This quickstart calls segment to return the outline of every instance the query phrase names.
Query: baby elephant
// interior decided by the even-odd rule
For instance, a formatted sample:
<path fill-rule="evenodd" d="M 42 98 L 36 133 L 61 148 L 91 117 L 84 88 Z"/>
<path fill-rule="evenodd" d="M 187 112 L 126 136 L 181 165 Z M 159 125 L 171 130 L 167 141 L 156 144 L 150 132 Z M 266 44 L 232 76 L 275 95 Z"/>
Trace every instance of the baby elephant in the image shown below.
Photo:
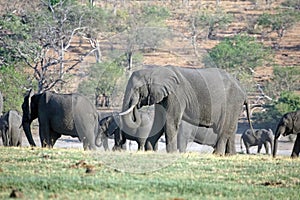
<path fill-rule="evenodd" d="M 245 145 L 247 154 L 250 154 L 249 149 L 252 146 L 258 146 L 258 150 L 257 153 L 260 153 L 260 151 L 262 147 L 263 144 L 265 148 L 267 154 L 269 154 L 269 148 L 268 143 L 270 143 L 271 149 L 271 150 L 273 149 L 273 145 L 274 135 L 272 130 L 271 129 L 265 130 L 267 129 L 254 129 L 254 134 L 251 129 L 248 129 L 242 134 L 240 143 L 241 147 L 241 151 L 242 149 L 242 139 Z"/>
<path fill-rule="evenodd" d="M 1 115 L 0 122 L 0 133 L 2 136 L 3 145 L 6 146 L 21 146 L 22 142 L 22 129 L 21 125 L 22 121 L 22 117 L 18 114 L 18 112 L 14 110 L 10 110 L 2 116 Z"/>

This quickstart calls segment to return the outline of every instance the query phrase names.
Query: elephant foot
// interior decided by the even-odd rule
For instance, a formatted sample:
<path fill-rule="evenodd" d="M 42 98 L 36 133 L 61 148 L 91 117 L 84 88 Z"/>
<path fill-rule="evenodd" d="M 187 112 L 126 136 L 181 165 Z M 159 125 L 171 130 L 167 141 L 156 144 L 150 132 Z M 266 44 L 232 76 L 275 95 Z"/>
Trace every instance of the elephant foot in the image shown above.
<path fill-rule="evenodd" d="M 291 154 L 291 158 L 294 158 L 292 159 L 297 158 L 299 157 L 299 154 L 298 154 L 294 152 Z"/>
<path fill-rule="evenodd" d="M 114 145 L 115 146 L 111 149 L 114 151 L 122 151 L 122 147 Z"/>
<path fill-rule="evenodd" d="M 216 149 L 214 149 L 213 154 L 213 155 L 220 156 L 224 156 L 224 153 L 221 152 Z"/>

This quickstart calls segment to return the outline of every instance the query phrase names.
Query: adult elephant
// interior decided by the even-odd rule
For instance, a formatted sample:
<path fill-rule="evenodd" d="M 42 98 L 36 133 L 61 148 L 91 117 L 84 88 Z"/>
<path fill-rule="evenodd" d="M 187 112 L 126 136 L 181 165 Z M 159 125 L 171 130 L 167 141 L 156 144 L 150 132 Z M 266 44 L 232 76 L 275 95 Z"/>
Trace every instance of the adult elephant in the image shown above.
<path fill-rule="evenodd" d="M 265 148 L 267 154 L 269 154 L 269 143 L 272 151 L 273 147 L 274 136 L 273 132 L 271 129 L 265 130 L 267 129 L 256 129 L 252 130 L 250 129 L 246 129 L 242 135 L 240 141 L 241 149 L 242 151 L 242 142 L 243 140 L 246 149 L 246 153 L 249 154 L 250 154 L 249 148 L 252 146 L 258 146 L 257 154 L 258 153 L 260 153 L 262 146 L 263 144 Z"/>
<path fill-rule="evenodd" d="M 133 72 L 128 82 L 124 96 L 121 117 L 121 126 L 123 131 L 127 132 L 127 130 L 139 126 L 139 122 L 135 120 L 136 118 L 134 109 L 139 109 L 144 106 L 155 105 L 155 115 L 150 137 L 155 137 L 163 128 L 166 138 L 166 146 L 167 152 L 175 152 L 177 149 L 177 135 L 181 119 L 196 126 L 212 128 L 214 132 L 218 134 L 217 140 L 214 149 L 214 153 L 222 155 L 227 154 L 235 154 L 235 133 L 237 126 L 237 122 L 242 110 L 243 105 L 246 105 L 248 119 L 250 124 L 249 113 L 249 109 L 246 93 L 238 81 L 223 70 L 215 68 L 201 69 L 166 66 L 164 67 L 154 67 Z M 122 131 L 115 136 L 120 141 L 122 137 Z M 156 141 L 160 138 L 156 136 Z"/>
<path fill-rule="evenodd" d="M 31 90 L 24 98 L 24 101 L 22 105 L 23 114 L 22 125 L 27 138 L 31 146 L 36 146 L 36 145 L 32 137 L 30 126 L 34 119 L 38 118 L 39 126 L 39 134 L 42 147 L 53 147 L 57 139 L 63 135 L 68 135 L 74 137 L 78 137 L 81 142 L 82 140 L 84 150 L 91 149 L 96 149 L 95 142 L 95 138 L 98 132 L 98 115 L 95 106 L 84 96 L 77 94 L 59 94 L 47 91 L 40 94 L 33 94 Z"/>
<path fill-rule="evenodd" d="M 2 116 L 1 115 L 0 122 L 0 132 L 2 136 L 3 145 L 6 146 L 21 146 L 22 144 L 22 130 L 21 128 L 22 118 L 17 111 L 13 110 L 10 110 Z"/>
<path fill-rule="evenodd" d="M 279 122 L 275 133 L 274 142 L 273 157 L 276 157 L 277 150 L 278 144 L 278 139 L 280 135 L 286 136 L 292 134 L 293 134 L 297 135 L 292 152 L 291 157 L 294 158 L 299 156 L 300 148 L 300 110 L 296 111 L 287 113 L 283 115 Z"/>

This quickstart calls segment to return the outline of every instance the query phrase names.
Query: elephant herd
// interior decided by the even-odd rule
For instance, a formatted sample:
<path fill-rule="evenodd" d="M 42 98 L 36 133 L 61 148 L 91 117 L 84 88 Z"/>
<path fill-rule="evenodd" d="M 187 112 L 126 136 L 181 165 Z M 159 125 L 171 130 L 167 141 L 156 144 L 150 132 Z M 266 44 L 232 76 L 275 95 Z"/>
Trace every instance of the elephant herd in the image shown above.
<path fill-rule="evenodd" d="M 21 118 L 16 111 L 10 111 L 2 116 L 0 120 L 0 133 L 2 134 L 3 144 L 7 146 L 14 146 L 21 145 L 20 130 L 22 126 L 30 146 L 36 146 L 31 133 L 31 124 L 33 120 L 38 119 L 39 125 L 39 136 L 42 147 L 52 147 L 61 135 L 67 135 L 78 138 L 83 144 L 84 150 L 94 150 L 103 145 L 106 150 L 108 147 L 107 138 L 113 138 L 115 143 L 113 149 L 118 150 L 123 148 L 126 140 L 133 140 L 137 142 L 139 150 L 157 150 L 158 142 L 163 134 L 165 138 L 167 152 L 185 152 L 188 142 L 192 141 L 201 144 L 212 146 L 215 154 L 220 155 L 236 154 L 235 141 L 238 119 L 244 106 L 245 106 L 250 129 L 246 130 L 241 137 L 248 153 L 251 146 L 258 146 L 258 153 L 264 144 L 267 154 L 269 150 L 267 143 L 270 143 L 273 150 L 273 156 L 276 156 L 279 135 L 298 134 L 292 153 L 292 157 L 298 157 L 300 150 L 300 111 L 288 113 L 281 118 L 274 136 L 272 130 L 260 129 L 253 129 L 250 119 L 248 102 L 246 92 L 238 81 L 223 70 L 215 68 L 186 68 L 171 66 L 163 67 L 150 67 L 133 72 L 127 84 L 123 99 L 122 109 L 120 113 L 116 113 L 101 119 L 95 107 L 85 96 L 77 94 L 59 94 L 48 91 L 40 94 L 34 94 L 31 90 L 25 95 L 22 107 L 23 114 Z M 2 100 L 0 99 L 0 109 L 2 109 Z M 149 108 L 146 113 L 144 108 Z M 16 131 L 19 134 L 11 134 Z"/>

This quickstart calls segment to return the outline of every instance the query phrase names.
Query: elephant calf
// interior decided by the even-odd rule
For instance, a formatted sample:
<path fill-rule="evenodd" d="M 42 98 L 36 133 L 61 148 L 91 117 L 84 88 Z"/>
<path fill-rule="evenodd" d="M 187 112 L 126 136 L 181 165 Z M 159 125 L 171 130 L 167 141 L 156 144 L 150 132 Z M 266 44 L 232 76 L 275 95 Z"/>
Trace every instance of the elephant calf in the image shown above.
<path fill-rule="evenodd" d="M 22 122 L 22 118 L 17 111 L 13 110 L 11 110 L 6 113 L 0 118 L 0 132 L 2 136 L 3 145 L 6 146 L 21 146 L 22 142 L 22 131 L 21 126 Z"/>
<path fill-rule="evenodd" d="M 263 129 L 256 129 L 252 130 L 254 131 L 253 133 L 251 129 L 248 129 L 242 134 L 240 143 L 241 147 L 241 151 L 242 149 L 242 139 L 245 145 L 247 154 L 250 154 L 249 148 L 252 146 L 258 146 L 258 150 L 257 153 L 260 153 L 260 151 L 262 147 L 263 144 L 265 148 L 267 154 L 269 154 L 269 148 L 268 143 L 270 143 L 271 149 L 272 151 L 273 147 L 273 143 L 274 137 L 273 132 L 270 128 L 269 130 Z"/>

